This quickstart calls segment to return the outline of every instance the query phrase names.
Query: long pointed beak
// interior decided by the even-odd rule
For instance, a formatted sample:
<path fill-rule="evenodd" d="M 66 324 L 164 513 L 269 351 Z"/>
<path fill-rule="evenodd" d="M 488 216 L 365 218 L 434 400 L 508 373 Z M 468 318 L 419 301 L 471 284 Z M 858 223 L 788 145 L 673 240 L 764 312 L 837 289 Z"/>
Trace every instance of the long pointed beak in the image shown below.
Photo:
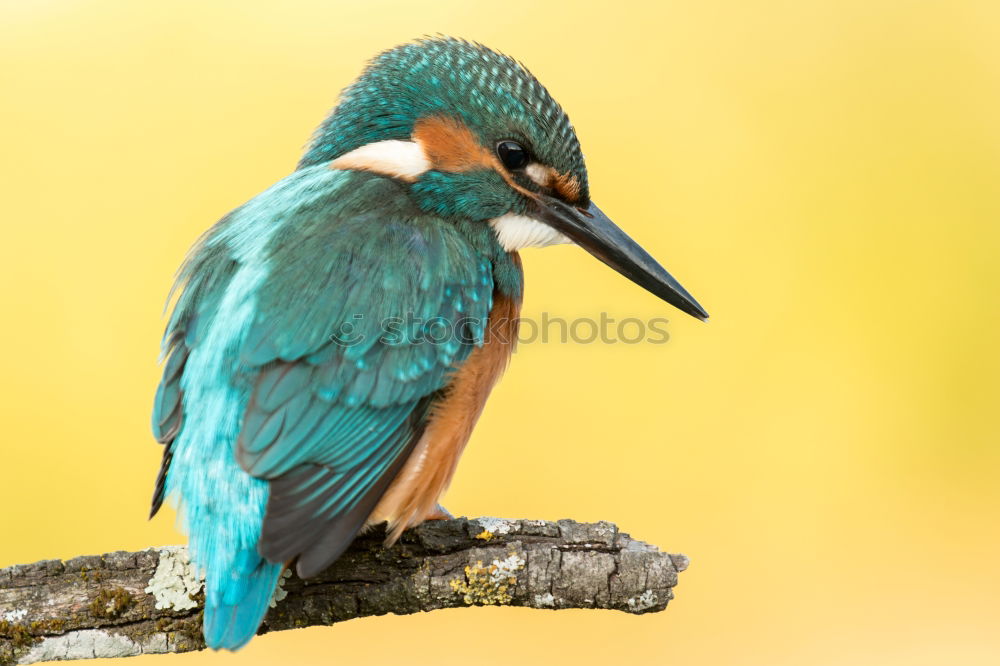
<path fill-rule="evenodd" d="M 537 197 L 539 217 L 616 271 L 673 306 L 701 320 L 706 320 L 709 315 L 687 291 L 661 265 L 614 223 L 593 203 L 586 209 L 572 207 L 559 199 L 542 194 Z"/>

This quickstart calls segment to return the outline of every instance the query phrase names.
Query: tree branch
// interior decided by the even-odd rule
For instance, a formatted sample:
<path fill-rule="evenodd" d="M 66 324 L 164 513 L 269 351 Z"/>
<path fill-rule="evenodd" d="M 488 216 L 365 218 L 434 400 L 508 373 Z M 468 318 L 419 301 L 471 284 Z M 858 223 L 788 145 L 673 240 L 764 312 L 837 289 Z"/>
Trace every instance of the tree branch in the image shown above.
<path fill-rule="evenodd" d="M 484 518 L 428 522 L 405 533 L 400 542 L 388 550 L 381 546 L 382 536 L 377 530 L 360 537 L 336 563 L 320 576 L 304 582 L 287 571 L 260 633 L 339 622 L 347 619 L 391 613 L 404 614 L 469 605 L 506 605 L 548 609 L 585 608 L 613 609 L 636 614 L 663 610 L 673 597 L 672 588 L 689 561 L 682 555 L 668 555 L 621 532 L 611 523 L 584 524 L 566 520 L 555 522 Z M 63 659 L 134 656 L 149 653 L 183 652 L 205 648 L 201 633 L 202 586 L 191 570 L 184 547 L 165 548 L 79 557 L 66 561 L 50 560 L 0 569 L 0 664 L 23 664 Z"/>

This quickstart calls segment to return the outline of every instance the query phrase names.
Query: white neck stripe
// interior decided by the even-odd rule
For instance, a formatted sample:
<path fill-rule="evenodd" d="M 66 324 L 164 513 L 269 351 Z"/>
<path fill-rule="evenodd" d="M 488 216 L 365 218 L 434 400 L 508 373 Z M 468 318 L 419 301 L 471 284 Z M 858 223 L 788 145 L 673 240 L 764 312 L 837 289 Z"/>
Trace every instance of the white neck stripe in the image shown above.
<path fill-rule="evenodd" d="M 414 181 L 431 168 L 431 163 L 420 144 L 411 141 L 393 140 L 385 140 L 364 145 L 337 158 L 330 165 L 331 169 L 366 170 L 410 182 Z"/>

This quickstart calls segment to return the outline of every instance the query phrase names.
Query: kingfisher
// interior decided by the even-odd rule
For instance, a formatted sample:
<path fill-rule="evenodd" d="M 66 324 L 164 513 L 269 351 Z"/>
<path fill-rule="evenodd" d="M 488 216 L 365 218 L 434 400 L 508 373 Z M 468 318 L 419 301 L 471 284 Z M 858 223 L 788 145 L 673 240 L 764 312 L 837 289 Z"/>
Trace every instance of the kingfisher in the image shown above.
<path fill-rule="evenodd" d="M 318 128 L 294 172 L 220 219 L 193 246 L 177 275 L 161 354 L 165 361 L 152 416 L 154 436 L 165 447 L 152 501 L 151 518 L 167 496 L 177 502 L 180 527 L 188 534 L 191 560 L 205 579 L 204 640 L 210 648 L 236 650 L 247 643 L 259 629 L 284 568 L 292 567 L 302 579 L 317 575 L 337 559 L 361 530 L 384 523 L 389 546 L 409 527 L 450 516 L 439 504 L 486 400 L 513 352 L 523 289 L 520 250 L 571 242 L 673 306 L 704 321 L 709 315 L 662 266 L 592 203 L 582 150 L 567 114 L 523 64 L 481 45 L 446 36 L 406 43 L 375 57 Z"/>

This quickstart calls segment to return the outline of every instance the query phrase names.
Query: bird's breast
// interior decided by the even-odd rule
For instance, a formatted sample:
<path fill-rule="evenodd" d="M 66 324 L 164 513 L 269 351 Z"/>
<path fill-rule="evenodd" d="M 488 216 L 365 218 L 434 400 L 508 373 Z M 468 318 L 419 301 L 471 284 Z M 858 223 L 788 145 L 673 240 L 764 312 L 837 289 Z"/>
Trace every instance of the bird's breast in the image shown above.
<path fill-rule="evenodd" d="M 430 419 L 421 439 L 367 521 L 369 526 L 388 521 L 390 530 L 389 541 L 394 542 L 405 529 L 416 525 L 437 514 L 437 502 L 449 485 L 461 454 L 482 411 L 491 390 L 504 371 L 515 345 L 520 304 L 512 298 L 496 294 L 490 314 L 484 346 L 474 349 L 465 362 L 456 370 L 441 399 L 432 406 Z"/>

